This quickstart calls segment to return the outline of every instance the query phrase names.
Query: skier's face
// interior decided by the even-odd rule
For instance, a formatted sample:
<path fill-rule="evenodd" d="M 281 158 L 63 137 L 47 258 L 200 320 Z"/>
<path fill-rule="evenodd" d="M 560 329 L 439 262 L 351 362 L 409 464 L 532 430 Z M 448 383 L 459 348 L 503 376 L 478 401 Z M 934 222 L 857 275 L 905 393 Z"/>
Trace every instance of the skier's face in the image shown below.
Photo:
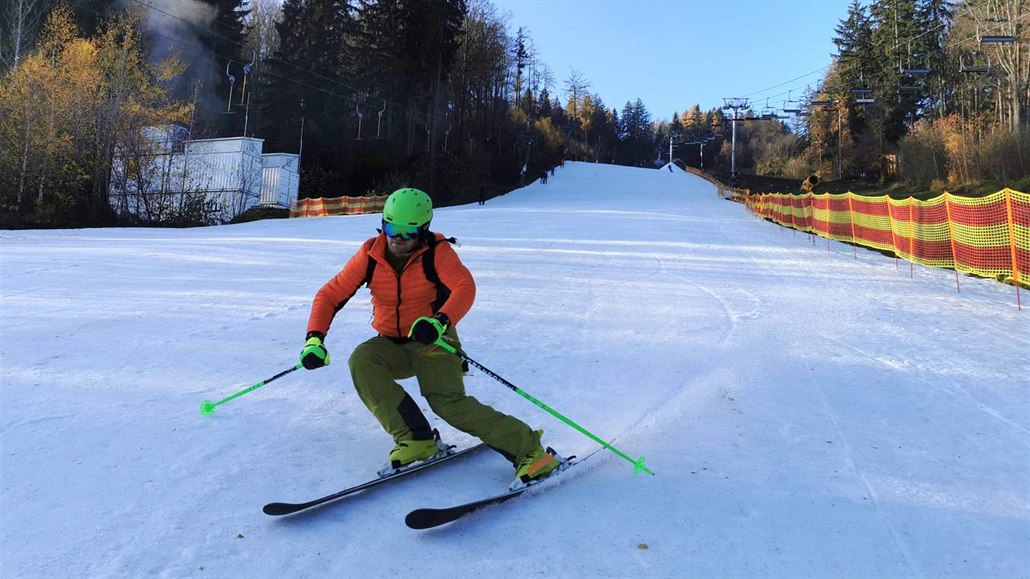
<path fill-rule="evenodd" d="M 399 237 L 387 237 L 387 246 L 390 253 L 396 257 L 408 257 L 415 249 L 418 246 L 419 240 L 417 239 L 404 240 Z"/>

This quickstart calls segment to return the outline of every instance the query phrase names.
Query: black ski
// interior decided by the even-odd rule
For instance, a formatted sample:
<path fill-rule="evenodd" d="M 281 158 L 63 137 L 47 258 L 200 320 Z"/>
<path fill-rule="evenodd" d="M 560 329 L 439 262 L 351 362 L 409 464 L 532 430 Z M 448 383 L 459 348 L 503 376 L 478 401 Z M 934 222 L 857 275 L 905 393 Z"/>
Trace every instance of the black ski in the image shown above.
<path fill-rule="evenodd" d="M 449 523 L 484 507 L 502 503 L 517 497 L 542 483 L 549 481 L 574 465 L 579 464 L 583 460 L 572 460 L 576 457 L 570 457 L 563 460 L 563 464 L 546 479 L 533 482 L 526 486 L 494 496 L 446 508 L 422 508 L 411 511 L 405 518 L 405 522 L 408 527 L 414 529 L 428 529 Z"/>
<path fill-rule="evenodd" d="M 316 506 L 336 500 L 349 495 L 423 470 L 460 457 L 465 456 L 486 446 L 483 442 L 475 445 L 434 460 L 420 462 L 413 466 L 392 474 L 377 478 L 347 489 L 304 503 L 284 503 L 278 502 L 266 504 L 263 508 L 263 512 L 269 515 L 277 516 L 291 514 Z"/>

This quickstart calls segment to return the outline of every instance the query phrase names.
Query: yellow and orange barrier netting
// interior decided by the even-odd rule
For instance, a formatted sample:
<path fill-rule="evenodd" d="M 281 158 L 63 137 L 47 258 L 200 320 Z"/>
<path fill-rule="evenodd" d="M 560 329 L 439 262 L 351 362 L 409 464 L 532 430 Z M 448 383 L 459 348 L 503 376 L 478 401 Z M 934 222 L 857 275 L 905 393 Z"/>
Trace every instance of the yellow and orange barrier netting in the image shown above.
<path fill-rule="evenodd" d="M 850 192 L 841 194 L 753 194 L 744 201 L 751 212 L 785 226 L 841 241 L 892 252 L 902 259 L 933 267 L 949 268 L 985 277 L 1008 279 L 1025 285 L 1030 282 L 1030 194 L 1007 189 L 979 198 L 962 197 L 947 193 L 925 201 L 912 198 L 897 200 L 886 196 L 862 196 Z"/>
<path fill-rule="evenodd" d="M 334 198 L 310 198 L 301 200 L 290 211 L 290 217 L 309 217 L 374 213 L 382 211 L 387 196 L 367 197 L 345 197 Z"/>

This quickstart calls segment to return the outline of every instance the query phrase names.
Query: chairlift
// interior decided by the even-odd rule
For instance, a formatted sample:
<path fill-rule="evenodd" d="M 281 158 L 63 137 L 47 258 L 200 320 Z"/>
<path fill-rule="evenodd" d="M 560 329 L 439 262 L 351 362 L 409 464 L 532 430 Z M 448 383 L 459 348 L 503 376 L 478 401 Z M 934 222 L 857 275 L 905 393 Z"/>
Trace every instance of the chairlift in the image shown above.
<path fill-rule="evenodd" d="M 904 75 L 913 76 L 924 76 L 930 74 L 931 70 L 927 67 L 914 66 L 916 67 L 902 67 L 900 72 Z"/>
<path fill-rule="evenodd" d="M 232 110 L 232 95 L 234 88 L 236 78 L 230 71 L 231 60 L 228 60 L 226 67 L 226 75 L 228 79 L 230 86 L 229 92 L 227 100 L 227 109 L 222 114 L 235 114 L 235 111 Z"/>
<path fill-rule="evenodd" d="M 788 91 L 788 97 L 783 103 L 782 109 L 784 113 L 789 114 L 796 114 L 800 109 L 800 107 L 797 100 L 792 100 L 790 97 L 792 91 Z"/>
<path fill-rule="evenodd" d="M 913 57 L 912 59 L 911 41 L 908 42 L 908 60 L 907 65 L 902 65 L 899 67 L 902 74 L 910 76 L 923 76 L 928 75 L 931 71 L 929 67 L 915 65 L 912 63 Z"/>
<path fill-rule="evenodd" d="M 979 53 L 974 52 L 967 56 L 962 54 L 960 57 L 960 72 L 969 74 L 970 73 L 986 73 L 990 72 L 990 62 L 989 57 L 985 63 L 976 62 L 975 56 Z"/>
<path fill-rule="evenodd" d="M 1018 40 L 1016 36 L 1009 34 L 1000 34 L 996 33 L 986 34 L 981 34 L 979 22 L 977 25 L 977 29 L 976 33 L 977 41 L 981 44 L 1009 44 L 1014 43 Z M 1005 20 L 999 19 L 993 19 L 992 21 L 997 23 L 1006 22 Z"/>
<path fill-rule="evenodd" d="M 833 101 L 829 99 L 820 99 L 818 100 L 811 100 L 808 104 L 812 107 L 822 107 L 831 106 L 833 103 Z"/>
<path fill-rule="evenodd" d="M 872 104 L 876 102 L 873 89 L 866 86 L 860 86 L 858 87 L 854 87 L 850 89 L 850 93 L 854 96 L 854 102 L 857 104 Z"/>
<path fill-rule="evenodd" d="M 769 100 L 767 97 L 766 105 L 763 107 L 761 115 L 760 115 L 763 120 L 774 120 L 776 117 L 776 113 L 775 109 L 769 105 Z"/>
<path fill-rule="evenodd" d="M 1017 42 L 1017 37 L 1012 35 L 985 35 L 978 37 L 978 42 L 982 44 L 990 43 L 1003 44 L 1009 44 Z"/>
<path fill-rule="evenodd" d="M 360 95 L 355 95 L 355 108 L 356 114 L 358 118 L 357 135 L 356 140 L 364 140 L 361 133 L 362 129 L 363 113 L 360 108 L 361 102 Z"/>
<path fill-rule="evenodd" d="M 381 133 L 380 133 L 383 115 L 384 115 L 387 105 L 386 99 L 383 99 L 383 107 L 378 112 L 378 116 L 377 131 L 376 138 L 379 139 L 381 138 Z"/>
<path fill-rule="evenodd" d="M 247 89 L 247 82 L 253 68 L 256 62 L 256 53 L 252 53 L 252 60 L 250 63 L 243 65 L 243 72 L 244 78 L 240 98 L 239 104 L 242 106 L 245 102 L 245 97 Z"/>

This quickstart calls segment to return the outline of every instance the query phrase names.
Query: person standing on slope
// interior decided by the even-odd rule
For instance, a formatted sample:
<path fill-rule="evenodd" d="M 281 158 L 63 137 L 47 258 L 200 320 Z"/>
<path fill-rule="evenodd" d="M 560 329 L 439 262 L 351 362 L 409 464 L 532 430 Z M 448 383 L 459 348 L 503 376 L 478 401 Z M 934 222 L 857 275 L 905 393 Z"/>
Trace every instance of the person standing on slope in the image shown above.
<path fill-rule="evenodd" d="M 431 197 L 417 188 L 401 188 L 390 195 L 385 203 L 379 235 L 364 242 L 342 269 L 318 291 L 312 303 L 305 344 L 299 360 L 309 371 L 331 363 L 324 341 L 336 312 L 367 282 L 373 301 L 373 327 L 379 334 L 357 346 L 349 358 L 351 378 L 361 400 L 396 442 L 379 474 L 383 476 L 415 462 L 433 458 L 447 450 L 417 404 L 396 380 L 416 377 L 422 394 L 435 414 L 455 428 L 476 437 L 510 460 L 516 469 L 516 482 L 525 483 L 548 476 L 561 464 L 541 446 L 542 429 L 535 431 L 523 422 L 483 404 L 464 391 L 462 359 L 433 344 L 441 338 L 456 348 L 461 347 L 455 327 L 471 308 L 475 297 L 475 281 L 450 244 L 456 242 L 428 229 L 433 215 Z"/>

